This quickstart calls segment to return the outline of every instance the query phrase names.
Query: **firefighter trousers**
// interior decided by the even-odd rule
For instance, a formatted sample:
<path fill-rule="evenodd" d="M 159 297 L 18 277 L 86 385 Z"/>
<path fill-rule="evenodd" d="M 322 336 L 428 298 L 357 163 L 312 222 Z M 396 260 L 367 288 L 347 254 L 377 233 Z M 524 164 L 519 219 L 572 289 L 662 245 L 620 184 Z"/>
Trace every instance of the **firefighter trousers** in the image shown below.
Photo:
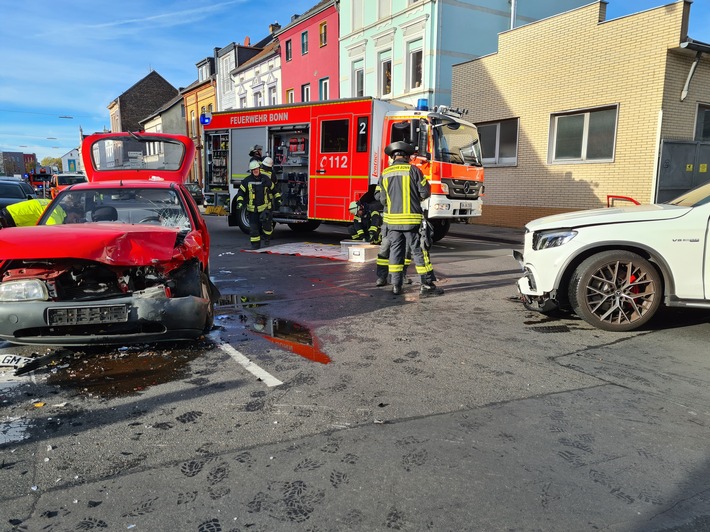
<path fill-rule="evenodd" d="M 388 228 L 386 237 L 390 242 L 390 246 L 388 270 L 391 277 L 391 282 L 393 286 L 402 286 L 403 282 L 403 273 L 406 253 L 408 248 L 411 252 L 412 261 L 415 263 L 417 274 L 420 275 L 422 284 L 432 284 L 436 279 L 428 252 L 421 247 L 418 226 L 408 230 L 399 230 Z"/>
<path fill-rule="evenodd" d="M 271 211 L 267 209 L 261 212 L 256 211 L 248 211 L 248 216 L 250 227 L 250 241 L 253 249 L 257 249 L 261 248 L 262 238 L 267 245 L 273 232 L 273 219 Z"/>

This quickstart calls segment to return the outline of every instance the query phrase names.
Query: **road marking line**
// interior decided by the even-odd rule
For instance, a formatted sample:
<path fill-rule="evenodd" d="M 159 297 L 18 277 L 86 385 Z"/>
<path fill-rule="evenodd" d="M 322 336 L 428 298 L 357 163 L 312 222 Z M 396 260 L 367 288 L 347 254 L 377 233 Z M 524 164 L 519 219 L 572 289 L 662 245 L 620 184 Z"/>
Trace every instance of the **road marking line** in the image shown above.
<path fill-rule="evenodd" d="M 283 382 L 279 380 L 251 361 L 244 355 L 229 344 L 220 344 L 220 348 L 228 354 L 239 364 L 245 369 L 264 382 L 269 388 L 283 384 Z"/>

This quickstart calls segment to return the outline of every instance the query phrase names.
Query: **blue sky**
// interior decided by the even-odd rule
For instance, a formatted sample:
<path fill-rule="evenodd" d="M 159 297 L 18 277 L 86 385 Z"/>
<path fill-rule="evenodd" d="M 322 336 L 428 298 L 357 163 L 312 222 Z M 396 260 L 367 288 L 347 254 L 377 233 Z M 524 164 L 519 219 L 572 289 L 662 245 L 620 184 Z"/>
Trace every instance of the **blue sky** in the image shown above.
<path fill-rule="evenodd" d="M 278 22 L 284 27 L 294 14 L 300 14 L 316 4 L 318 0 L 124 0 L 110 4 L 95 0 L 0 0 L 0 147 L 0 151 L 16 151 L 36 154 L 39 161 L 46 156 L 59 157 L 79 145 L 79 126 L 87 133 L 101 130 L 109 125 L 107 105 L 152 69 L 176 87 L 185 87 L 197 79 L 196 63 L 212 54 L 213 49 L 234 42 L 242 43 L 247 35 L 255 43 L 267 35 L 269 23 Z M 696 40 L 710 42 L 710 0 L 695 0 L 691 8 L 689 35 Z M 670 3 L 662 0 L 608 0 L 607 20 Z"/>

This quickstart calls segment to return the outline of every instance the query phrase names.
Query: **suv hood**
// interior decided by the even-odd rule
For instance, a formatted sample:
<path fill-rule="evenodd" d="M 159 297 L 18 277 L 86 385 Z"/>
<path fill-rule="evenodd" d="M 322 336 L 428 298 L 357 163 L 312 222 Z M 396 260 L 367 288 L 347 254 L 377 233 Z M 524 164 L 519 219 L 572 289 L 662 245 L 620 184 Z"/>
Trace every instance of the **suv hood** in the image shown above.
<path fill-rule="evenodd" d="M 574 228 L 606 224 L 612 224 L 674 219 L 682 216 L 691 210 L 691 207 L 684 207 L 666 204 L 650 204 L 634 206 L 605 208 L 564 213 L 540 218 L 533 220 L 526 225 L 526 229 L 531 232 L 550 229 L 563 228 Z"/>
<path fill-rule="evenodd" d="M 61 259 L 68 258 L 92 260 L 111 265 L 124 266 L 150 265 L 171 260 L 174 255 L 179 229 L 171 227 L 112 224 L 73 224 L 69 225 L 39 226 L 0 229 L 0 261 L 24 259 Z"/>

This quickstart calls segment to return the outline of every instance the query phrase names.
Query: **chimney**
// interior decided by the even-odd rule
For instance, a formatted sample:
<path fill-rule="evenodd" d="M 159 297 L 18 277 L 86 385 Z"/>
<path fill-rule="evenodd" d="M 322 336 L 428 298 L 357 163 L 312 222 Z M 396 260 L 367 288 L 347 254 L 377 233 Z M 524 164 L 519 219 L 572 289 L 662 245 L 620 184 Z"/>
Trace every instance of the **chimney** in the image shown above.
<path fill-rule="evenodd" d="M 250 46 L 250 39 L 247 35 L 244 40 L 244 46 L 246 47 Z"/>
<path fill-rule="evenodd" d="M 269 25 L 269 31 L 272 35 L 278 31 L 281 27 L 279 23 L 278 22 L 274 22 L 274 23 Z"/>
<path fill-rule="evenodd" d="M 291 22 L 295 21 L 300 16 L 299 14 L 295 14 L 291 16 Z"/>

